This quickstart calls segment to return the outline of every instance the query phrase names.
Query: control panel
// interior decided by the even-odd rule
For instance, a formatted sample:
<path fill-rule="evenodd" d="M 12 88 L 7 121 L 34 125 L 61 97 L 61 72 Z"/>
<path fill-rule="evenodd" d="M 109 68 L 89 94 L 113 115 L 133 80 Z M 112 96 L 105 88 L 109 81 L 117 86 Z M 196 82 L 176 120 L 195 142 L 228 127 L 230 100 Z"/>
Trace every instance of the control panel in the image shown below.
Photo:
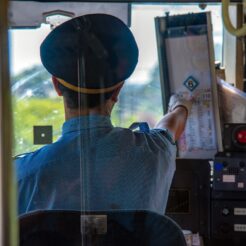
<path fill-rule="evenodd" d="M 215 190 L 228 191 L 246 191 L 246 153 L 220 153 L 222 154 L 217 154 L 214 160 L 213 171 L 213 189 Z"/>
<path fill-rule="evenodd" d="M 212 234 L 212 238 L 217 239 L 223 239 L 229 245 L 245 245 L 246 235 L 246 201 L 221 200 L 213 200 L 212 203 L 212 215 L 211 213 L 212 226 L 211 230 Z M 226 243 L 222 245 L 227 245 Z"/>

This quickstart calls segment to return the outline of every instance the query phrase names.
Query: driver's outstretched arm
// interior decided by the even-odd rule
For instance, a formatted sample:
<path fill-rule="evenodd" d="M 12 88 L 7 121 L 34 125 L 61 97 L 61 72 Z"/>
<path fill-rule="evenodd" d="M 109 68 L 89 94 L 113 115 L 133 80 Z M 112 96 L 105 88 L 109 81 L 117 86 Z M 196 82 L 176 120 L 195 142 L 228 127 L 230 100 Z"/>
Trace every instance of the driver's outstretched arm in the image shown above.
<path fill-rule="evenodd" d="M 169 106 L 168 113 L 165 115 L 163 117 L 156 125 L 155 128 L 166 129 L 168 129 L 171 133 L 172 134 L 175 141 L 180 137 L 184 130 L 188 116 L 190 113 L 192 105 L 192 102 L 189 100 L 181 99 L 176 95 L 172 95 L 169 102 Z"/>
<path fill-rule="evenodd" d="M 188 115 L 188 114 L 187 110 L 183 107 L 176 107 L 173 111 L 164 115 L 162 119 L 156 124 L 155 128 L 162 129 L 168 129 L 173 136 L 174 141 L 176 141 L 181 135 L 184 130 Z"/>

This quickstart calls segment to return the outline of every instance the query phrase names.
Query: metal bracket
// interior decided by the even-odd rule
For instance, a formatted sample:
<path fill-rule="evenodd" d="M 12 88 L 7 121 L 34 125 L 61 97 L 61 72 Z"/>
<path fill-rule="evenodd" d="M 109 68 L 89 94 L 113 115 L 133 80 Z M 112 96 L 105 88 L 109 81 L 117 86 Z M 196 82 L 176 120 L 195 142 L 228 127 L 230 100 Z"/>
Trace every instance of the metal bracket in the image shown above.
<path fill-rule="evenodd" d="M 81 233 L 84 234 L 95 234 L 102 235 L 107 233 L 107 215 L 81 215 Z"/>

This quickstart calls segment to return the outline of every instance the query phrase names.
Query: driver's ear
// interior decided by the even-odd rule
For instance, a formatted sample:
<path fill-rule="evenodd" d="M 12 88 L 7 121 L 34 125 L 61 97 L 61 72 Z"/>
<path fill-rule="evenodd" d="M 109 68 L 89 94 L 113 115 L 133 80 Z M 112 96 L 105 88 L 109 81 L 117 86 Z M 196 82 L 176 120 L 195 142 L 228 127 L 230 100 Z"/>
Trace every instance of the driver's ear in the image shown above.
<path fill-rule="evenodd" d="M 118 100 L 118 97 L 121 90 L 121 88 L 122 88 L 124 83 L 121 83 L 123 84 L 116 89 L 114 91 L 111 97 L 111 100 L 115 102 L 119 101 Z"/>
<path fill-rule="evenodd" d="M 52 81 L 55 89 L 58 95 L 58 96 L 62 96 L 62 94 L 61 90 L 60 90 L 58 85 L 59 83 L 59 82 L 55 76 L 52 76 Z"/>

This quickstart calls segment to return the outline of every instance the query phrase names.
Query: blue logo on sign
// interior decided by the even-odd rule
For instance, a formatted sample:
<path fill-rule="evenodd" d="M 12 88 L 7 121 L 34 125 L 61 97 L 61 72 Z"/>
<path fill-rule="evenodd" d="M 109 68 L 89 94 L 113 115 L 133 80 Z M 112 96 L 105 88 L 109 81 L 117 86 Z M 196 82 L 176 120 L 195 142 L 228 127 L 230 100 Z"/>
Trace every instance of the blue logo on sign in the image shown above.
<path fill-rule="evenodd" d="M 199 83 L 194 77 L 190 76 L 183 82 L 185 83 L 183 83 L 186 88 L 191 91 L 191 92 L 195 90 L 195 89 L 199 84 Z"/>

